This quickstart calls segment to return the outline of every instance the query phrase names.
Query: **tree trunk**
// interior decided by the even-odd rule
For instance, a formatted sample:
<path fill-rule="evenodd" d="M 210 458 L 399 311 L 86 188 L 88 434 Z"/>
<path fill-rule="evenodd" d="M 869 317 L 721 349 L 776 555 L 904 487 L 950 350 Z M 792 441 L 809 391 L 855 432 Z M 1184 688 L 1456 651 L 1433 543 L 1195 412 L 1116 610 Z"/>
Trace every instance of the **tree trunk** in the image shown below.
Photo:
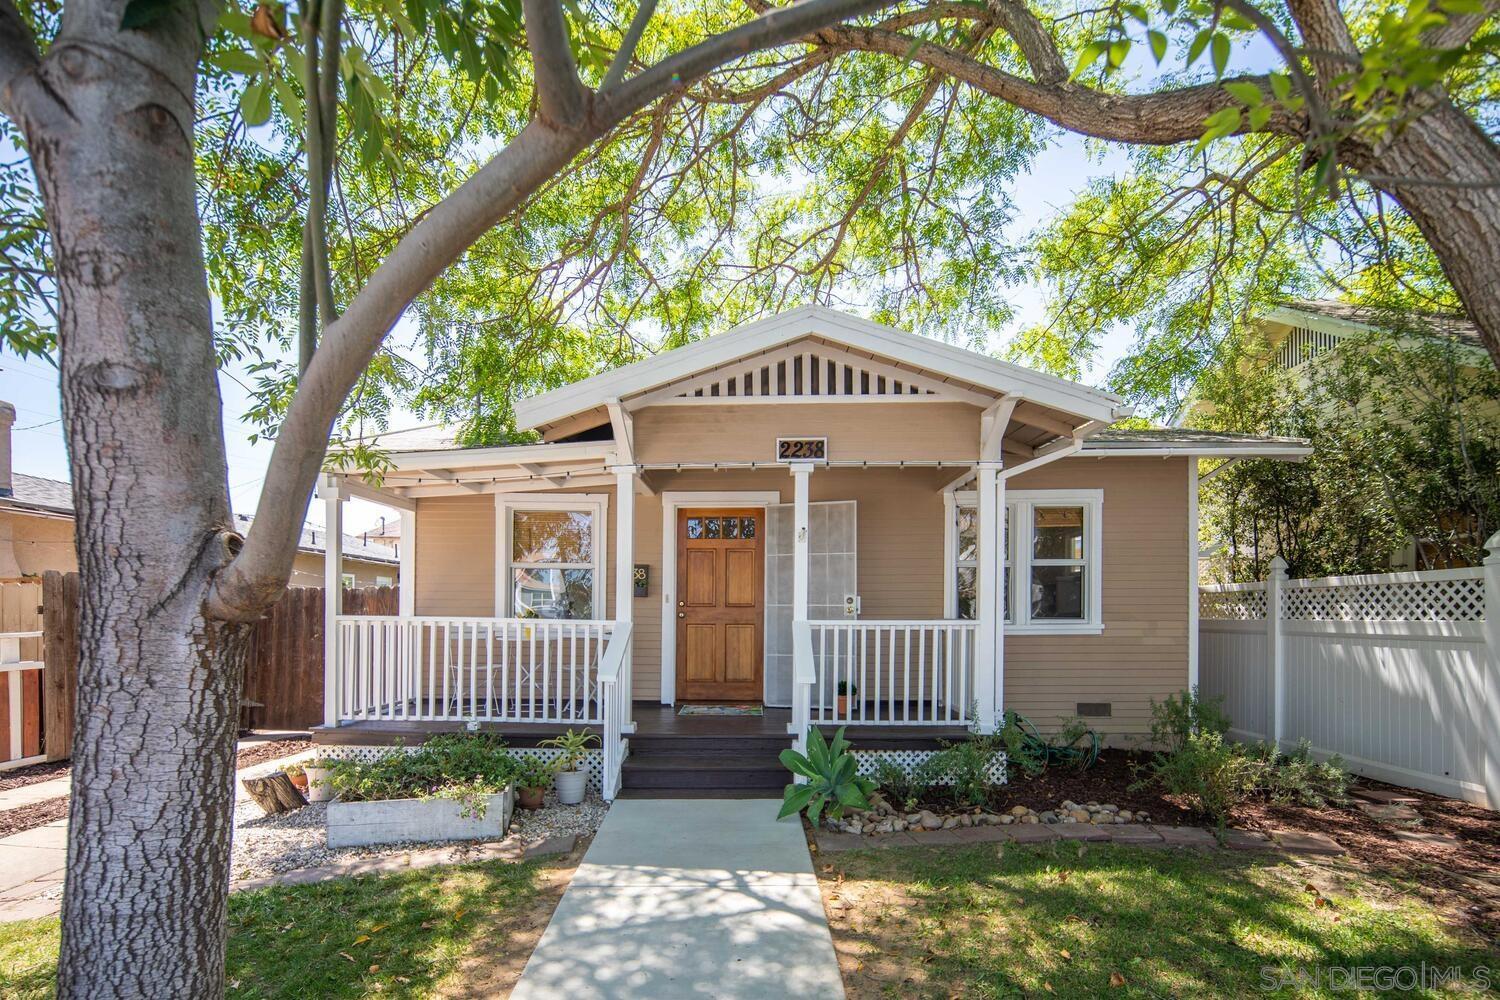
<path fill-rule="evenodd" d="M 308 804 L 306 799 L 287 774 L 279 772 L 260 778 L 244 778 L 242 783 L 247 793 L 256 804 L 268 815 L 282 814 L 300 808 Z"/>
<path fill-rule="evenodd" d="M 1415 221 L 1438 257 L 1447 276 L 1475 322 L 1496 368 L 1500 368 L 1500 297 L 1494 293 L 1500 277 L 1500 150 L 1469 116 L 1446 100 L 1408 125 L 1385 150 L 1347 157 L 1379 189 L 1391 194 Z M 1411 183 L 1413 179 L 1442 180 L 1443 184 Z"/>
<path fill-rule="evenodd" d="M 237 540 L 232 531 L 210 311 L 195 204 L 193 75 L 202 38 L 212 34 L 213 16 L 184 4 L 144 30 L 119 30 L 122 4 L 70 5 L 65 30 L 38 71 L 40 79 L 23 120 L 54 243 L 60 304 L 59 341 L 62 407 L 71 461 L 82 588 L 68 862 L 58 979 L 60 998 L 213 997 L 222 995 L 237 707 L 250 626 L 207 620 L 202 608 L 212 574 L 230 559 Z"/>

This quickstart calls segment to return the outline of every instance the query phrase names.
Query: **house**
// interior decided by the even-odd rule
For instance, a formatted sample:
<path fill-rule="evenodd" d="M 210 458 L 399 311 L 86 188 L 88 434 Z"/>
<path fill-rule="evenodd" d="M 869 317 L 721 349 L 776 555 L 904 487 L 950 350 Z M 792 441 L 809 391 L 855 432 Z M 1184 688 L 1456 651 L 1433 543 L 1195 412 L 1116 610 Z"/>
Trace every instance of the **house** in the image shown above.
<path fill-rule="evenodd" d="M 365 542 L 361 537 L 345 534 L 340 547 L 339 561 L 341 586 L 347 588 L 392 587 L 397 585 L 400 564 L 399 557 L 389 548 Z M 325 556 L 327 545 L 327 532 L 311 524 L 304 524 L 288 585 L 295 587 L 323 587 L 325 583 Z M 237 529 L 243 536 L 254 519 L 246 515 L 235 515 Z"/>
<path fill-rule="evenodd" d="M 74 572 L 78 569 L 74 535 L 74 510 L 70 483 L 13 471 L 10 431 L 15 419 L 14 406 L 0 400 L 0 581 L 36 577 L 47 571 Z M 348 537 L 341 546 L 342 582 L 347 587 L 395 586 L 399 573 L 399 558 L 393 548 Z M 326 538 L 323 530 L 304 525 L 290 583 L 294 586 L 323 587 Z M 236 523 L 242 533 L 248 529 L 251 518 L 237 514 Z"/>
<path fill-rule="evenodd" d="M 1300 459 L 1309 452 L 1301 442 L 1239 435 L 1109 429 L 1130 410 L 1114 395 L 823 308 L 801 308 L 516 403 L 518 423 L 541 436 L 540 444 L 477 448 L 443 446 L 432 434 L 383 440 L 392 464 L 374 485 L 352 468 L 329 473 L 319 487 L 332 527 L 351 496 L 401 510 L 402 563 L 399 617 L 373 620 L 328 609 L 324 723 L 314 738 L 332 750 L 385 745 L 462 727 L 498 731 L 515 747 L 574 725 L 603 735 L 593 772 L 605 794 L 675 788 L 782 787 L 777 751 L 802 740 L 809 726 L 847 726 L 870 766 L 878 755 L 911 761 L 1015 708 L 1043 726 L 1078 714 L 1115 742 L 1147 734 L 1151 702 L 1196 683 L 1196 505 L 1200 458 Z"/>

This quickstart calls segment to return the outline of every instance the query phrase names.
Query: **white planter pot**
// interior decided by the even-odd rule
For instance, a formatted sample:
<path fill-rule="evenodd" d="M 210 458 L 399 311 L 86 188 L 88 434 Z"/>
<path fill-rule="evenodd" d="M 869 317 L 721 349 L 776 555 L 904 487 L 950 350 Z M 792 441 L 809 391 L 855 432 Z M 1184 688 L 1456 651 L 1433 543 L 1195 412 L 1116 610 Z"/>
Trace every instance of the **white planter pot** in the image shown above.
<path fill-rule="evenodd" d="M 327 819 L 327 839 L 329 848 L 337 848 L 392 843 L 467 840 L 493 840 L 502 838 L 508 828 L 514 808 L 514 789 L 508 786 L 503 792 L 489 797 L 482 816 L 463 816 L 464 803 L 448 799 L 408 799 L 345 803 L 337 800 L 329 804 Z"/>
<path fill-rule="evenodd" d="M 556 774 L 555 781 L 555 787 L 559 800 L 562 804 L 575 805 L 580 803 L 584 800 L 587 782 L 587 774 L 582 771 L 563 771 Z"/>
<path fill-rule="evenodd" d="M 319 802 L 328 801 L 333 798 L 333 790 L 329 782 L 332 769 L 320 767 L 306 766 L 304 772 L 308 782 L 307 798 L 309 802 Z"/>

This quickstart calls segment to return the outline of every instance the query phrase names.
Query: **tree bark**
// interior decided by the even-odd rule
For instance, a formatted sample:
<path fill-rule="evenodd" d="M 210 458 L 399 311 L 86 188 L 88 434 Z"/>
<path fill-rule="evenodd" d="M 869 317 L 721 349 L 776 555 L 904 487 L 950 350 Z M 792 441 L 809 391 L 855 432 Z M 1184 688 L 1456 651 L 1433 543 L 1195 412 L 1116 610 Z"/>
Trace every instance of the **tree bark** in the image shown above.
<path fill-rule="evenodd" d="M 62 412 L 70 456 L 82 587 L 69 840 L 58 977 L 59 997 L 219 996 L 222 992 L 237 702 L 249 640 L 248 626 L 209 620 L 202 611 L 211 575 L 230 560 L 239 539 L 232 532 L 210 313 L 195 204 L 193 128 L 195 69 L 202 38 L 212 35 L 213 11 L 177 6 L 148 30 L 119 30 L 123 3 L 69 4 L 64 30 L 40 65 L 6 89 L 7 110 L 24 129 L 53 237 L 58 291 Z"/>
<path fill-rule="evenodd" d="M 286 773 L 278 772 L 259 778 L 244 778 L 241 783 L 253 801 L 269 816 L 295 810 L 307 805 L 307 801 Z"/>
<path fill-rule="evenodd" d="M 1342 158 L 1372 185 L 1394 197 L 1422 231 L 1477 327 L 1494 364 L 1500 369 L 1500 296 L 1494 293 L 1500 277 L 1500 148 L 1460 109 L 1444 98 L 1436 106 L 1407 125 L 1386 148 L 1378 150 L 1355 150 Z"/>

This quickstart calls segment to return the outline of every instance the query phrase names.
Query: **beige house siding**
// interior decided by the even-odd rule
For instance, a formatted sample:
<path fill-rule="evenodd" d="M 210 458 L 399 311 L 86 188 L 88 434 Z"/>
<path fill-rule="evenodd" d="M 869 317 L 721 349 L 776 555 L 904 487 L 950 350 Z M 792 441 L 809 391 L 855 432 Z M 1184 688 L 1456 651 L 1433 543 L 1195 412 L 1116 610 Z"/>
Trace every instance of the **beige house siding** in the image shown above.
<path fill-rule="evenodd" d="M 963 403 L 910 402 L 874 406 L 855 404 L 732 404 L 708 406 L 661 406 L 644 408 L 634 415 L 637 461 L 647 464 L 674 463 L 773 461 L 776 437 L 827 436 L 830 460 L 898 461 L 902 460 L 973 461 L 977 458 L 980 408 Z"/>
<path fill-rule="evenodd" d="M 0 578 L 38 575 L 49 570 L 72 572 L 78 569 L 74 538 L 74 524 L 70 518 L 49 517 L 10 511 L 0 512 Z"/>
<path fill-rule="evenodd" d="M 1005 642 L 1005 703 L 1045 729 L 1055 728 L 1059 718 L 1075 715 L 1077 702 L 1110 702 L 1113 708 L 1112 718 L 1087 720 L 1100 731 L 1112 735 L 1138 736 L 1149 733 L 1149 702 L 1187 687 L 1188 556 L 1187 481 L 1189 458 L 1077 458 L 1062 460 L 1009 481 L 1011 489 L 1103 489 L 1103 633 L 1099 635 L 1007 635 Z"/>
<path fill-rule="evenodd" d="M 1148 730 L 1149 701 L 1184 688 L 1187 682 L 1187 459 L 1078 458 L 1062 460 L 1010 481 L 1012 489 L 1103 489 L 1103 633 L 1099 635 L 1007 635 L 1005 701 L 1046 729 L 1074 713 L 1079 701 L 1112 703 L 1113 717 L 1089 721 L 1111 736 L 1141 735 Z M 814 471 L 809 484 L 812 501 L 857 500 L 859 590 L 865 619 L 942 617 L 945 577 L 942 485 L 957 476 L 955 469 L 829 469 Z M 417 508 L 416 594 L 418 615 L 494 615 L 494 496 L 423 498 Z M 655 701 L 661 694 L 663 500 L 659 494 L 636 496 L 634 563 L 649 566 L 649 597 L 634 600 L 633 696 Z M 652 483 L 660 492 L 776 491 L 784 503 L 792 500 L 792 477 L 782 469 L 652 473 Z M 614 490 L 594 487 L 583 492 L 610 494 L 607 590 L 614 588 Z M 600 616 L 613 617 L 612 595 Z"/>
<path fill-rule="evenodd" d="M 342 572 L 355 574 L 356 586 L 360 588 L 379 586 L 379 578 L 388 578 L 389 585 L 395 586 L 399 579 L 399 567 L 395 564 L 386 564 L 345 556 L 341 560 Z M 299 552 L 294 560 L 292 576 L 289 582 L 289 586 L 322 588 L 325 583 L 323 555 L 317 553 Z"/>

